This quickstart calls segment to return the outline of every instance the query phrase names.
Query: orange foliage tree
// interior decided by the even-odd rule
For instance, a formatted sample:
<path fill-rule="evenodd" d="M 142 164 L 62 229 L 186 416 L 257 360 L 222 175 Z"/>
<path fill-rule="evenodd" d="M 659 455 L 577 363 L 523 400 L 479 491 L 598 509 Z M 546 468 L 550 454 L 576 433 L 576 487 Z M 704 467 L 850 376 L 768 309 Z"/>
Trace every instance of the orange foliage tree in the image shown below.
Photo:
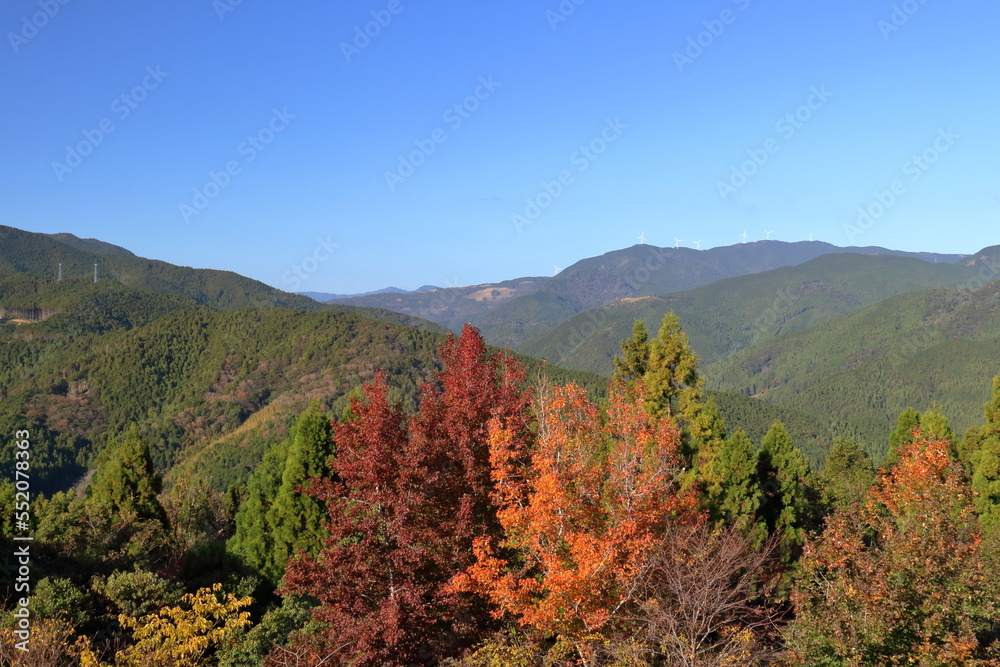
<path fill-rule="evenodd" d="M 793 661 L 810 665 L 996 664 L 977 661 L 989 652 L 979 639 L 998 620 L 996 596 L 990 585 L 981 551 L 971 493 L 958 462 L 951 456 L 952 444 L 946 440 L 929 438 L 916 431 L 914 440 L 901 446 L 899 462 L 872 487 L 861 509 L 842 509 L 830 517 L 823 535 L 806 546 L 793 599 L 797 617 L 788 636 Z"/>
<path fill-rule="evenodd" d="M 543 388 L 536 403 L 537 427 L 533 438 L 493 420 L 488 435 L 494 487 L 493 499 L 503 531 L 503 538 L 480 537 L 473 546 L 477 561 L 453 581 L 454 588 L 481 591 L 497 606 L 497 615 L 510 614 L 523 626 L 567 642 L 582 661 L 593 660 L 596 647 L 624 628 L 624 619 L 638 601 L 640 585 L 651 554 L 667 526 L 675 521 L 699 522 L 694 495 L 680 492 L 680 433 L 671 417 L 651 418 L 621 384 L 614 384 L 605 421 L 579 386 Z"/>

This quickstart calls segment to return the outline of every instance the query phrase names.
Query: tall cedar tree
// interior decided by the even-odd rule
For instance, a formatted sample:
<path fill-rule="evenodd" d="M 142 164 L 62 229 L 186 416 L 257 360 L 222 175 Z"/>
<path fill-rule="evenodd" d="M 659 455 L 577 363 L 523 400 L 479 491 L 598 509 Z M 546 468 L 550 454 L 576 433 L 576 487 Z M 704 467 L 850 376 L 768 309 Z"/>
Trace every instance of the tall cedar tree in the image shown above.
<path fill-rule="evenodd" d="M 951 665 L 996 664 L 977 661 L 985 652 L 978 639 L 997 618 L 997 600 L 980 553 L 980 542 L 970 490 L 946 440 L 929 438 L 917 431 L 914 440 L 899 447 L 899 462 L 871 488 L 863 506 L 843 507 L 830 516 L 822 536 L 806 545 L 793 598 L 797 618 L 788 632 L 788 643 L 796 663 L 810 665 Z"/>
<path fill-rule="evenodd" d="M 1000 374 L 993 379 L 991 399 L 984 407 L 985 424 L 980 428 L 971 428 L 966 434 L 962 449 L 963 459 L 971 471 L 972 485 L 976 493 L 975 501 L 983 532 L 990 537 L 990 543 L 996 545 L 1000 540 Z"/>
<path fill-rule="evenodd" d="M 716 527 L 729 524 L 751 539 L 751 545 L 760 546 L 767 537 L 767 527 L 761 519 L 763 496 L 758 478 L 758 455 L 751 441 L 743 430 L 738 430 L 725 441 L 719 457 L 719 468 L 721 472 L 721 479 L 718 492 L 710 496 L 708 500 L 711 516 Z"/>
<path fill-rule="evenodd" d="M 598 645 L 624 631 L 623 617 L 635 611 L 638 587 L 654 547 L 672 522 L 699 523 L 694 495 L 680 492 L 680 430 L 670 416 L 651 417 L 641 408 L 643 396 L 626 391 L 622 382 L 613 382 L 607 418 L 603 420 L 582 389 L 573 385 L 543 390 L 537 403 L 537 432 L 526 440 L 524 432 L 493 419 L 489 439 L 495 486 L 494 499 L 504 532 L 501 540 L 485 536 L 475 540 L 476 563 L 455 581 L 455 589 L 483 591 L 498 608 L 497 614 L 510 614 L 527 630 L 553 636 L 573 647 L 580 660 L 593 662 Z"/>
<path fill-rule="evenodd" d="M 141 437 L 136 426 L 131 424 L 121 443 L 113 448 L 105 462 L 98 470 L 89 486 L 87 503 L 89 507 L 103 510 L 113 517 L 130 517 L 140 520 L 152 520 L 162 523 L 166 520 L 164 511 L 157 497 L 162 488 L 161 478 L 155 471 L 148 445 Z"/>
<path fill-rule="evenodd" d="M 791 566 L 798 557 L 805 540 L 806 529 L 810 526 L 813 509 L 808 464 L 800 450 L 795 447 L 783 424 L 777 421 L 764 437 L 758 459 L 758 482 L 762 491 L 761 518 L 765 523 L 770 534 L 780 533 L 778 552 L 782 565 Z"/>
<path fill-rule="evenodd" d="M 327 515 L 325 503 L 310 494 L 300 492 L 300 488 L 313 478 L 329 477 L 329 462 L 335 454 L 332 422 L 322 411 L 318 403 L 314 403 L 298 418 L 292 443 L 287 456 L 281 483 L 268 514 L 267 523 L 273 527 L 274 552 L 272 566 L 275 573 L 282 573 L 288 559 L 298 551 L 303 550 L 315 555 L 321 546 L 324 537 L 323 526 Z"/>
<path fill-rule="evenodd" d="M 863 448 L 852 439 L 837 436 L 828 456 L 822 475 L 824 501 L 826 506 L 832 509 L 839 507 L 860 504 L 864 499 L 875 478 L 875 470 L 868 455 Z"/>
<path fill-rule="evenodd" d="M 882 465 L 886 468 L 890 468 L 899 462 L 898 450 L 903 446 L 913 441 L 915 430 L 920 430 L 924 435 L 954 442 L 955 436 L 944 415 L 934 410 L 928 410 L 921 414 L 909 406 L 898 418 L 897 426 L 890 434 L 889 440 L 890 446 Z"/>
<path fill-rule="evenodd" d="M 638 385 L 642 385 L 645 409 L 652 417 L 671 416 L 675 418 L 682 430 L 682 456 L 686 465 L 693 470 L 685 482 L 697 481 L 708 494 L 718 494 L 722 471 L 717 460 L 726 436 L 724 424 L 713 399 L 705 400 L 703 393 L 704 381 L 698 373 L 698 358 L 691 347 L 676 314 L 672 310 L 663 319 L 657 337 L 650 340 L 643 321 L 635 321 L 632 337 L 622 342 L 622 358 L 615 358 L 615 378 L 623 380 L 633 392 Z"/>
<path fill-rule="evenodd" d="M 339 651 L 359 664 L 408 665 L 458 653 L 492 625 L 485 600 L 473 594 L 455 592 L 446 586 L 453 576 L 471 564 L 473 539 L 497 533 L 499 527 L 489 505 L 491 489 L 486 425 L 492 420 L 518 433 L 528 427 L 530 396 L 523 388 L 525 375 L 514 359 L 487 350 L 476 328 L 466 326 L 460 339 L 450 335 L 440 351 L 444 367 L 437 377 L 438 384 L 423 387 L 419 413 L 409 418 L 389 402 L 384 376 L 365 387 L 365 400 L 351 402 L 352 419 L 335 425 L 338 453 L 333 470 L 338 479 L 317 480 L 311 493 L 329 504 L 328 536 L 318 556 L 300 555 L 289 562 L 282 593 L 313 596 L 321 602 L 313 617 L 328 628 L 298 640 L 324 655 Z"/>
<path fill-rule="evenodd" d="M 248 482 L 246 497 L 240 505 L 236 515 L 234 536 L 227 542 L 227 550 L 266 577 L 273 585 L 277 585 L 284 571 L 275 565 L 274 526 L 270 524 L 268 515 L 282 482 L 285 464 L 292 441 L 290 437 L 268 449 L 261 464 L 255 469 Z"/>

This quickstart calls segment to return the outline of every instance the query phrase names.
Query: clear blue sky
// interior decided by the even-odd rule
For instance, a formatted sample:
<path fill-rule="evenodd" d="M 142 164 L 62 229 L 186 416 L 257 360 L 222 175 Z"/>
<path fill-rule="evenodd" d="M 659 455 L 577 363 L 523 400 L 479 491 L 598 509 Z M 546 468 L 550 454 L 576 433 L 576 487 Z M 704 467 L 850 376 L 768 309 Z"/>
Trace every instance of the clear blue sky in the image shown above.
<path fill-rule="evenodd" d="M 234 270 L 284 289 L 353 292 L 388 286 L 471 284 L 542 273 L 633 243 L 640 232 L 657 245 L 729 245 L 746 229 L 750 239 L 804 240 L 965 253 L 1000 242 L 1000 90 L 998 84 L 1000 5 L 993 0 L 847 0 L 819 3 L 784 0 L 718 0 L 696 3 L 566 1 L 532 0 L 486 3 L 417 0 L 277 3 L 246 0 L 107 1 L 9 0 L 0 9 L 0 122 L 0 222 L 23 229 L 96 237 L 175 264 Z M 519 225 L 530 197 L 546 207 Z M 879 214 L 857 224 L 859 205 Z M 415 170 L 399 167 L 415 150 Z"/>

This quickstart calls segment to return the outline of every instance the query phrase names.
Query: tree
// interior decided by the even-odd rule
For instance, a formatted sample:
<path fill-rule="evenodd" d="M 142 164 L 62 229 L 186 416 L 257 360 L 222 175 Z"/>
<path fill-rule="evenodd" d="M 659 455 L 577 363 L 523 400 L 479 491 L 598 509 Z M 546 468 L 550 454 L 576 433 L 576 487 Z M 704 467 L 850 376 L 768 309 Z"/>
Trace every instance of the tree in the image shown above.
<path fill-rule="evenodd" d="M 853 439 L 837 436 L 828 456 L 822 476 L 825 504 L 831 508 L 861 504 L 874 480 L 875 471 L 868 454 Z"/>
<path fill-rule="evenodd" d="M 266 571 L 269 576 L 279 578 L 284 571 L 287 560 L 296 552 L 302 550 L 315 554 L 321 546 L 324 536 L 323 525 L 327 516 L 325 503 L 308 493 L 302 493 L 299 489 L 311 479 L 328 477 L 330 473 L 329 463 L 335 452 L 332 421 L 322 412 L 318 403 L 314 403 L 298 419 L 282 475 L 282 479 L 267 517 L 266 524 L 272 527 L 273 553 Z"/>
<path fill-rule="evenodd" d="M 615 360 L 616 369 L 615 377 L 624 380 L 627 388 L 634 394 L 637 386 L 641 386 L 645 409 L 652 417 L 671 416 L 677 420 L 682 432 L 682 455 L 686 465 L 692 469 L 685 481 L 686 486 L 697 482 L 708 494 L 717 494 L 722 474 L 717 460 L 726 436 L 725 426 L 713 399 L 705 400 L 703 394 L 703 380 L 698 373 L 698 358 L 691 347 L 676 314 L 672 310 L 663 319 L 656 338 L 649 339 L 644 322 L 638 321 L 634 324 L 632 337 L 622 342 L 623 357 Z"/>
<path fill-rule="evenodd" d="M 669 525 L 674 522 L 699 522 L 694 495 L 680 493 L 680 432 L 670 416 L 651 418 L 642 407 L 642 393 L 636 398 L 619 382 L 613 384 L 606 423 L 602 424 L 598 411 L 587 399 L 584 390 L 572 385 L 544 390 L 537 403 L 537 442 L 526 440 L 523 433 L 493 420 L 489 437 L 497 513 L 504 532 L 500 540 L 481 537 L 475 543 L 476 563 L 454 581 L 456 589 L 482 591 L 497 606 L 497 614 L 510 614 L 525 628 L 551 635 L 572 646 L 582 661 L 596 660 L 597 645 L 623 630 L 623 618 L 636 606 L 638 586 L 650 554 Z"/>
<path fill-rule="evenodd" d="M 121 443 L 114 447 L 104 464 L 98 470 L 89 486 L 88 501 L 89 506 L 106 508 L 112 515 L 133 515 L 142 520 L 152 520 L 165 523 L 165 513 L 157 498 L 162 488 L 161 478 L 155 471 L 148 446 L 139 434 L 137 427 L 133 424 L 127 431 Z"/>
<path fill-rule="evenodd" d="M 806 546 L 793 596 L 796 618 L 788 634 L 789 646 L 800 664 L 818 665 L 984 664 L 974 661 L 985 655 L 976 635 L 990 629 L 998 615 L 996 596 L 982 559 L 971 494 L 948 440 L 929 438 L 917 431 L 913 441 L 899 448 L 899 462 L 872 486 L 863 505 L 838 509 L 828 520 L 824 533 Z"/>
<path fill-rule="evenodd" d="M 238 599 L 229 593 L 220 595 L 222 584 L 216 584 L 212 587 L 200 589 L 196 593 L 184 595 L 181 606 L 161 608 L 158 612 L 138 618 L 124 614 L 118 618 L 122 626 L 131 630 L 134 644 L 116 654 L 115 667 L 197 667 L 205 664 L 204 658 L 240 630 L 250 625 L 249 612 L 242 610 L 253 602 L 249 597 Z M 86 650 L 81 657 L 83 667 L 105 667 L 91 650 Z"/>
<path fill-rule="evenodd" d="M 767 577 L 768 563 L 778 542 L 772 538 L 759 549 L 752 544 L 752 540 L 733 526 L 714 530 L 705 524 L 671 527 L 656 549 L 641 583 L 641 604 L 635 620 L 642 629 L 641 649 L 632 654 L 645 659 L 639 664 L 665 664 L 687 667 L 749 667 L 759 665 L 774 654 L 772 634 L 777 626 L 778 611 L 762 603 L 775 583 Z"/>
<path fill-rule="evenodd" d="M 972 486 L 976 493 L 975 502 L 982 529 L 990 538 L 990 543 L 995 543 L 1000 537 L 1000 375 L 994 377 L 991 398 L 984 407 L 984 425 L 980 428 L 970 428 L 963 442 L 963 459 L 968 462 L 972 475 Z"/>
<path fill-rule="evenodd" d="M 761 517 L 767 528 L 769 534 L 780 534 L 778 553 L 783 566 L 790 566 L 797 558 L 805 539 L 805 533 L 810 524 L 811 502 L 811 490 L 809 480 L 809 467 L 801 451 L 794 447 L 790 437 L 781 422 L 775 422 L 763 439 L 758 461 L 758 482 L 762 491 Z"/>
<path fill-rule="evenodd" d="M 273 532 L 274 527 L 270 522 L 269 512 L 283 480 L 284 468 L 292 441 L 290 437 L 268 449 L 261 464 L 255 469 L 248 482 L 246 497 L 237 510 L 235 533 L 227 544 L 227 550 L 276 584 L 284 572 L 276 564 Z"/>
<path fill-rule="evenodd" d="M 890 468 L 898 462 L 898 450 L 908 442 L 912 442 L 915 430 L 919 429 L 924 435 L 954 442 L 955 436 L 945 416 L 936 410 L 927 410 L 922 414 L 909 407 L 899 416 L 897 426 L 890 435 L 890 448 L 883 463 L 883 467 Z"/>
<path fill-rule="evenodd" d="M 617 379 L 621 379 L 630 384 L 643 379 L 646 375 L 649 364 L 650 349 L 648 339 L 648 333 L 644 320 L 634 320 L 632 337 L 623 341 L 621 345 L 623 356 L 614 358 L 615 371 L 613 376 Z"/>
<path fill-rule="evenodd" d="M 721 478 L 718 493 L 709 496 L 710 515 L 716 526 L 729 525 L 735 526 L 741 533 L 751 538 L 751 543 L 755 546 L 761 545 L 767 537 L 767 526 L 761 519 L 763 497 L 758 476 L 758 456 L 752 443 L 744 431 L 739 430 L 725 440 L 718 462 Z"/>
<path fill-rule="evenodd" d="M 334 479 L 317 480 L 310 492 L 329 504 L 328 537 L 318 555 L 301 554 L 289 563 L 282 593 L 312 596 L 320 600 L 312 618 L 327 625 L 327 630 L 300 636 L 290 649 L 294 653 L 309 647 L 319 656 L 342 650 L 362 662 L 384 665 L 403 665 L 459 652 L 492 625 L 485 600 L 476 594 L 451 590 L 447 585 L 454 575 L 472 562 L 472 540 L 499 530 L 489 505 L 492 486 L 489 469 L 488 424 L 493 420 L 517 432 L 528 428 L 530 395 L 523 390 L 524 374 L 517 362 L 504 354 L 488 352 L 477 330 L 467 325 L 461 337 L 449 336 L 440 351 L 444 366 L 435 384 L 423 387 L 419 413 L 409 418 L 389 402 L 387 385 L 383 376 L 365 387 L 365 401 L 351 401 L 351 418 L 335 425 L 338 448 Z"/>

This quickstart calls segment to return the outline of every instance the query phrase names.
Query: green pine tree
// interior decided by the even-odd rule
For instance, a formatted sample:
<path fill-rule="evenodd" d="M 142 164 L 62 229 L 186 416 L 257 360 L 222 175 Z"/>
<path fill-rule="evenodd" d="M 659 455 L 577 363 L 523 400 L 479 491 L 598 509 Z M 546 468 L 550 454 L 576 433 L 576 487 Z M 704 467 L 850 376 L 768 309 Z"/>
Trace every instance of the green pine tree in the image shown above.
<path fill-rule="evenodd" d="M 1000 374 L 994 378 L 991 399 L 984 407 L 985 425 L 981 428 L 968 430 L 963 446 L 963 453 L 966 453 L 972 465 L 972 486 L 976 492 L 975 503 L 984 533 L 991 537 L 1000 536 Z"/>
<path fill-rule="evenodd" d="M 875 479 L 875 471 L 869 456 L 861 446 L 852 439 L 838 436 L 835 440 L 826 461 L 822 477 L 825 504 L 832 509 L 862 503 Z"/>
<path fill-rule="evenodd" d="M 808 463 L 800 450 L 794 446 L 782 422 L 775 422 L 764 438 L 758 460 L 758 481 L 763 494 L 761 516 L 770 534 L 781 534 L 778 550 L 783 565 L 789 566 L 797 559 L 805 540 L 806 530 L 811 524 L 812 489 L 810 484 Z"/>
<path fill-rule="evenodd" d="M 130 517 L 140 520 L 165 521 L 165 513 L 157 497 L 162 488 L 162 479 L 155 471 L 148 445 L 141 437 L 136 426 L 132 424 L 127 431 L 122 442 L 114 446 L 96 472 L 89 486 L 87 503 L 89 507 L 102 510 L 112 517 Z"/>
<path fill-rule="evenodd" d="M 763 498 L 757 475 L 758 455 L 751 441 L 741 428 L 724 441 L 718 460 L 718 468 L 721 477 L 717 492 L 709 494 L 710 515 L 717 526 L 732 525 L 753 540 L 755 546 L 759 546 L 767 536 L 767 527 L 760 519 L 761 506 Z"/>
<path fill-rule="evenodd" d="M 236 515 L 234 536 L 227 543 L 227 551 L 241 559 L 249 566 L 268 576 L 272 583 L 276 584 L 281 575 L 273 566 L 274 545 L 272 532 L 274 528 L 269 524 L 268 510 L 272 506 L 282 482 L 285 464 L 295 431 L 292 435 L 269 449 L 262 462 L 254 471 L 247 483 L 246 495 L 240 504 Z"/>
<path fill-rule="evenodd" d="M 636 320 L 633 325 L 632 337 L 621 343 L 623 357 L 614 359 L 615 368 L 614 377 L 624 379 L 628 384 L 641 379 L 646 375 L 649 363 L 649 346 L 648 333 L 644 321 Z"/>
<path fill-rule="evenodd" d="M 305 550 L 315 554 L 321 546 L 325 533 L 322 526 L 327 517 L 326 504 L 314 497 L 297 491 L 312 478 L 327 477 L 330 473 L 328 462 L 335 455 L 332 422 L 321 410 L 319 404 L 313 404 L 298 420 L 295 436 L 290 447 L 280 486 L 268 515 L 268 522 L 273 528 L 274 554 L 269 575 L 280 578 L 289 557 L 299 550 Z"/>
<path fill-rule="evenodd" d="M 910 406 L 898 417 L 897 426 L 890 434 L 889 439 L 889 449 L 883 462 L 883 466 L 888 469 L 895 465 L 899 461 L 898 451 L 903 445 L 913 440 L 913 431 L 921 426 L 920 418 L 920 414 Z"/>

